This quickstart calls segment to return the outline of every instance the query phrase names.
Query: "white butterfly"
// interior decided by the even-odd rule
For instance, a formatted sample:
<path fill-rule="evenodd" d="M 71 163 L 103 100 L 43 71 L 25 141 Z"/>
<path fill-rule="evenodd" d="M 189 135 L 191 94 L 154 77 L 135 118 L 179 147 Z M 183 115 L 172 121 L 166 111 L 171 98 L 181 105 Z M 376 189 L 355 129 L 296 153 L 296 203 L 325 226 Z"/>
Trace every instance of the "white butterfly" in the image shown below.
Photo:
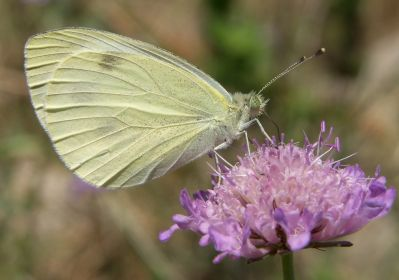
<path fill-rule="evenodd" d="M 108 32 L 79 28 L 70 28 L 48 32 L 34 36 L 27 42 L 25 49 L 25 69 L 33 105 L 41 124 L 47 132 L 58 154 L 68 167 L 84 180 L 97 186 L 112 187 L 135 186 L 163 175 L 168 171 L 177 168 L 214 149 L 226 147 L 244 131 L 253 122 L 258 120 L 250 118 L 261 113 L 266 103 L 260 94 L 230 94 L 216 81 L 184 60 L 152 45 Z"/>

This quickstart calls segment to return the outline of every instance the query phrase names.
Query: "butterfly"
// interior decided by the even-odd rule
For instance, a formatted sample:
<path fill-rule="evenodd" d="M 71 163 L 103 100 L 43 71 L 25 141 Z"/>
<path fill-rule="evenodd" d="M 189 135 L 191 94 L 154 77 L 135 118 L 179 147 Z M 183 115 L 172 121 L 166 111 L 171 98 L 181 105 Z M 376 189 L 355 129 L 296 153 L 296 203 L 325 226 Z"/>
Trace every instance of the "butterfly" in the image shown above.
<path fill-rule="evenodd" d="M 25 71 L 32 103 L 39 121 L 47 133 L 57 153 L 68 168 L 85 181 L 99 187 L 121 187 L 136 186 L 163 175 L 167 172 L 182 166 L 208 152 L 226 147 L 234 140 L 240 137 L 248 126 L 255 122 L 259 124 L 263 133 L 267 135 L 256 117 L 263 113 L 266 101 L 259 92 L 246 94 L 238 93 L 231 94 L 212 78 L 186 61 L 153 45 L 108 32 L 83 28 L 67 28 L 35 35 L 28 40 L 25 47 Z"/>

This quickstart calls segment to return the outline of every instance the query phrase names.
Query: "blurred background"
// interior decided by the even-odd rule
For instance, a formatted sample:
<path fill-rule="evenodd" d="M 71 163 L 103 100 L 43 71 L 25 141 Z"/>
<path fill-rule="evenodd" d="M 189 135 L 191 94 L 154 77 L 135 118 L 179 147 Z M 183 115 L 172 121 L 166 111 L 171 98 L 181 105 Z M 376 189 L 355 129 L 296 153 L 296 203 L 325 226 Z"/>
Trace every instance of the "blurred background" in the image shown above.
<path fill-rule="evenodd" d="M 172 225 L 171 215 L 183 212 L 178 201 L 179 190 L 185 186 L 191 192 L 210 187 L 208 158 L 204 157 L 180 169 L 141 187 L 114 191 L 97 191 L 78 180 L 63 165 L 53 150 L 31 107 L 23 70 L 23 48 L 28 37 L 36 33 L 68 26 L 82 26 L 106 30 L 149 42 L 169 50 L 193 63 L 212 76 L 230 91 L 247 92 L 258 89 L 280 71 L 303 55 L 309 55 L 322 46 L 328 53 L 302 66 L 267 89 L 265 94 L 270 100 L 266 110 L 289 138 L 302 142 L 304 130 L 312 139 L 316 138 L 321 120 L 326 120 L 341 138 L 343 149 L 336 159 L 358 152 L 345 163 L 359 162 L 369 175 L 373 175 L 376 165 L 380 164 L 390 186 L 399 187 L 399 2 L 395 0 L 205 0 L 152 0 L 70 0 L 0 0 L 0 279 L 280 279 L 280 259 L 276 257 L 250 264 L 240 261 L 226 260 L 215 266 L 211 261 L 216 254 L 211 247 L 198 247 L 198 236 L 190 232 L 179 232 L 165 245 L 158 241 L 158 233 Z M 305 250 L 296 254 L 296 267 L 299 279 L 399 279 L 399 214 L 397 204 L 390 215 L 369 225 L 359 232 L 346 238 L 356 245 L 350 249 Z M 241 151 L 242 140 L 223 153 L 232 161 Z M 271 135 L 276 132 L 266 117 L 262 122 Z M 249 129 L 250 137 L 261 137 L 257 128 Z"/>

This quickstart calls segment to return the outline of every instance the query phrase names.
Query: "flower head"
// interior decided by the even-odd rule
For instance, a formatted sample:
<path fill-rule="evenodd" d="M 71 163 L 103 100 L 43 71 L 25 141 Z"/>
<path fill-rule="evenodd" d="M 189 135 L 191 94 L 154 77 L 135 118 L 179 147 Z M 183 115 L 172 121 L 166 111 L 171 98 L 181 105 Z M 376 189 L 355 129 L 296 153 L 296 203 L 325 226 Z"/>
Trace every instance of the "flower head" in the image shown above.
<path fill-rule="evenodd" d="M 258 146 L 256 151 L 239 159 L 239 163 L 230 169 L 222 165 L 223 174 L 219 174 L 221 180 L 212 189 L 195 193 L 192 199 L 187 190 L 181 190 L 180 201 L 188 215 L 177 214 L 173 216 L 174 225 L 160 234 L 160 241 L 167 241 L 177 229 L 187 229 L 198 233 L 202 236 L 199 242 L 201 246 L 212 244 L 219 254 L 213 261 L 217 263 L 227 256 L 234 258 L 242 257 L 252 261 L 265 256 L 313 247 L 331 246 L 330 240 L 355 232 L 371 221 L 388 213 L 393 203 L 396 193 L 394 189 L 386 187 L 386 181 L 378 169 L 373 177 L 367 177 L 359 165 L 341 166 L 339 161 L 334 161 L 331 157 L 334 150 L 340 150 L 338 137 L 330 144 L 332 129 L 326 134 L 323 121 L 318 141 L 311 144 L 305 135 L 305 145 L 301 147 L 292 142 L 286 143 L 274 141 Z M 338 246 L 345 243 L 334 243 Z"/>

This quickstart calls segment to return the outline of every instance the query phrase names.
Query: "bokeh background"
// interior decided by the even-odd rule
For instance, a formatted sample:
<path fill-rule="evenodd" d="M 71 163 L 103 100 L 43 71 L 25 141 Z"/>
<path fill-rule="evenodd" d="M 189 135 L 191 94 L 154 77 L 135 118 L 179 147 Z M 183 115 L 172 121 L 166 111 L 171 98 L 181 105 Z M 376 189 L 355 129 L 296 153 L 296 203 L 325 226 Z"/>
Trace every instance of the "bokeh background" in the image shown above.
<path fill-rule="evenodd" d="M 214 77 L 231 92 L 258 89 L 276 74 L 301 56 L 310 54 L 320 47 L 327 48 L 327 54 L 302 66 L 270 87 L 265 93 L 270 100 L 266 110 L 289 138 L 302 142 L 304 130 L 312 138 L 316 138 L 321 120 L 326 120 L 341 138 L 343 149 L 338 158 L 357 152 L 347 163 L 359 162 L 371 176 L 379 163 L 390 184 L 399 187 L 399 2 L 395 0 L 206 0 L 130 0 L 0 0 L 0 279 L 277 279 L 281 278 L 280 259 L 276 257 L 250 264 L 240 261 L 225 260 L 217 266 L 210 262 L 216 254 L 211 247 L 198 247 L 198 236 L 190 232 L 179 232 L 165 245 L 157 240 L 158 233 L 171 225 L 171 215 L 182 211 L 178 199 L 180 188 L 187 187 L 191 192 L 210 186 L 208 158 L 204 157 L 180 169 L 141 187 L 116 191 L 96 191 L 81 182 L 66 169 L 57 157 L 31 106 L 23 72 L 23 47 L 28 37 L 39 32 L 69 26 L 83 26 L 107 30 L 156 44 L 185 58 Z M 305 250 L 296 254 L 296 267 L 299 279 L 399 279 L 399 214 L 397 204 L 390 215 L 369 225 L 361 231 L 346 238 L 356 245 L 350 249 Z M 232 161 L 242 150 L 240 141 L 223 154 Z M 261 120 L 272 135 L 276 130 L 266 117 Z M 261 137 L 257 128 L 249 129 L 251 137 Z"/>

